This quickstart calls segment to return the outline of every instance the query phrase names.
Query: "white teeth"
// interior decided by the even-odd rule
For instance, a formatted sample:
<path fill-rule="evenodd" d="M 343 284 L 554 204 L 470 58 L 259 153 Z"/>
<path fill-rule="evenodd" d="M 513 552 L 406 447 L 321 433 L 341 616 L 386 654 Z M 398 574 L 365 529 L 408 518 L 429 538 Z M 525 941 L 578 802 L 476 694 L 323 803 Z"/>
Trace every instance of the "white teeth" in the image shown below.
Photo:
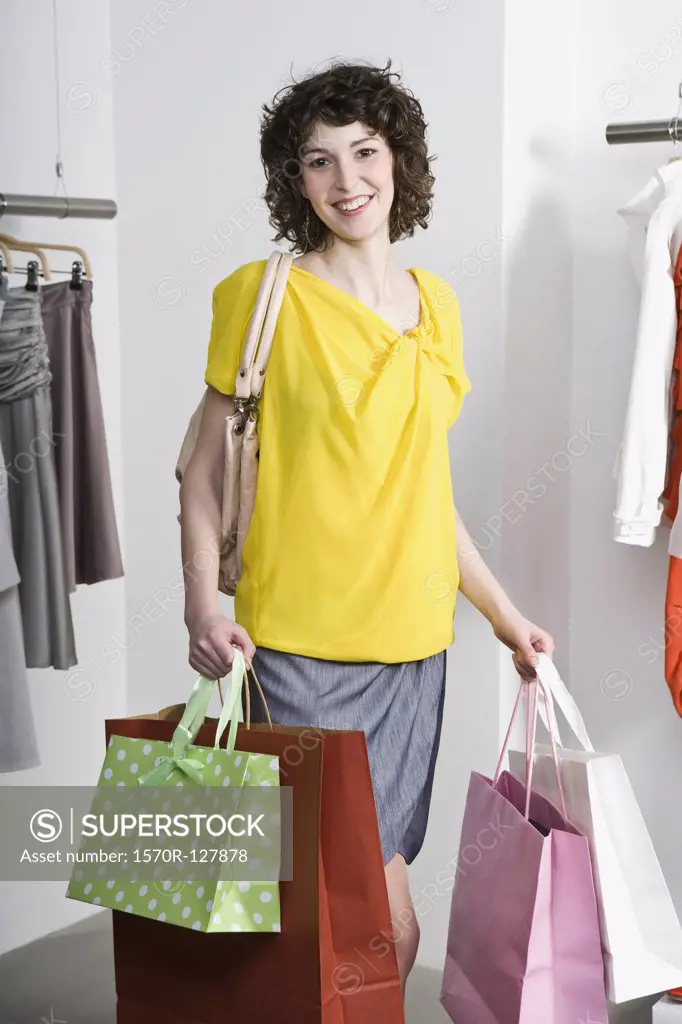
<path fill-rule="evenodd" d="M 367 203 L 371 197 L 367 196 L 358 199 L 349 203 L 341 203 L 335 204 L 338 208 L 347 211 L 351 211 L 359 208 Z"/>

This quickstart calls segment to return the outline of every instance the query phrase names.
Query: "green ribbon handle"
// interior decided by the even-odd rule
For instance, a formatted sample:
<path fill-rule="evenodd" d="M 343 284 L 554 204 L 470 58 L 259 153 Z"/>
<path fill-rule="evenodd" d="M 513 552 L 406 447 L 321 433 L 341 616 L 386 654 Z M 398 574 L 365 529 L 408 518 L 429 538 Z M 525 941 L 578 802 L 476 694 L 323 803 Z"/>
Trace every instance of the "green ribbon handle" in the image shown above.
<path fill-rule="evenodd" d="M 227 695 L 224 700 L 217 728 L 214 749 L 218 749 L 220 740 L 229 721 L 230 725 L 225 750 L 229 755 L 234 751 L 236 742 L 236 735 L 239 723 L 239 710 L 241 706 L 242 689 L 246 673 L 245 659 L 241 650 L 235 647 L 229 678 L 230 683 Z"/>
<path fill-rule="evenodd" d="M 186 704 L 185 710 L 172 738 L 172 756 L 161 757 L 159 764 L 149 771 L 138 777 L 138 785 L 162 785 L 176 768 L 184 773 L 197 785 L 203 785 L 203 763 L 197 759 L 185 757 L 187 747 L 192 744 L 205 720 L 215 680 L 200 676 L 195 682 Z M 218 749 L 220 740 L 229 721 L 230 727 L 225 751 L 230 754 L 234 750 L 238 725 L 238 714 L 246 668 L 243 653 L 235 647 L 231 670 L 228 677 L 230 684 L 227 697 L 224 701 L 216 732 L 214 749 Z"/>

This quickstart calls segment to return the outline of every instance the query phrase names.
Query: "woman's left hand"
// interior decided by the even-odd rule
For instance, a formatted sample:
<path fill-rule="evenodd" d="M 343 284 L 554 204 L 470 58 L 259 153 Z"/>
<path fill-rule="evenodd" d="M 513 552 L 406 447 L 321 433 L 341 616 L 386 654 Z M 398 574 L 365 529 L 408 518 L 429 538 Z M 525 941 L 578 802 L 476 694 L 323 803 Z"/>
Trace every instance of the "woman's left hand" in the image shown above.
<path fill-rule="evenodd" d="M 537 652 L 544 652 L 552 659 L 554 652 L 554 641 L 550 634 L 523 616 L 514 608 L 493 617 L 490 621 L 496 637 L 513 651 L 512 658 L 517 671 L 524 680 L 533 680 L 536 675 L 534 666 L 537 662 Z"/>

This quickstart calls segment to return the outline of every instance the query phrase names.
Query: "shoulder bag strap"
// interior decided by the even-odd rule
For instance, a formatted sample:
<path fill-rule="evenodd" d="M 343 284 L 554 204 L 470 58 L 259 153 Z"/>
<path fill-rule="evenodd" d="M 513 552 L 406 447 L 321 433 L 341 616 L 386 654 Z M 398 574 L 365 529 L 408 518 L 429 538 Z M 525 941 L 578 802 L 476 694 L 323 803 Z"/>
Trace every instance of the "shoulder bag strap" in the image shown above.
<path fill-rule="evenodd" d="M 251 397 L 258 398 L 261 393 L 267 364 L 270 354 L 277 319 L 284 295 L 289 271 L 294 255 L 275 250 L 268 259 L 256 299 L 244 346 L 241 362 L 235 386 L 235 395 L 242 400 L 247 400 Z"/>

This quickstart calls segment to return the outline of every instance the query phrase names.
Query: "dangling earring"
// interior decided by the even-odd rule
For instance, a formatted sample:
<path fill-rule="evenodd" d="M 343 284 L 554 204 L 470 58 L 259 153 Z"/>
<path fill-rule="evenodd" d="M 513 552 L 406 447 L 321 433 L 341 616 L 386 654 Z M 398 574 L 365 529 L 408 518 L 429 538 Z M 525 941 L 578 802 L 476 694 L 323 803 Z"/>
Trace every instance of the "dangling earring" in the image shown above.
<path fill-rule="evenodd" d="M 396 213 L 398 239 L 400 239 L 404 233 L 404 228 L 402 220 L 400 205 L 397 206 Z"/>
<path fill-rule="evenodd" d="M 309 237 L 308 231 L 309 225 L 309 215 L 310 207 L 306 197 L 306 212 L 304 226 L 304 232 L 307 250 L 311 249 L 312 247 Z"/>

